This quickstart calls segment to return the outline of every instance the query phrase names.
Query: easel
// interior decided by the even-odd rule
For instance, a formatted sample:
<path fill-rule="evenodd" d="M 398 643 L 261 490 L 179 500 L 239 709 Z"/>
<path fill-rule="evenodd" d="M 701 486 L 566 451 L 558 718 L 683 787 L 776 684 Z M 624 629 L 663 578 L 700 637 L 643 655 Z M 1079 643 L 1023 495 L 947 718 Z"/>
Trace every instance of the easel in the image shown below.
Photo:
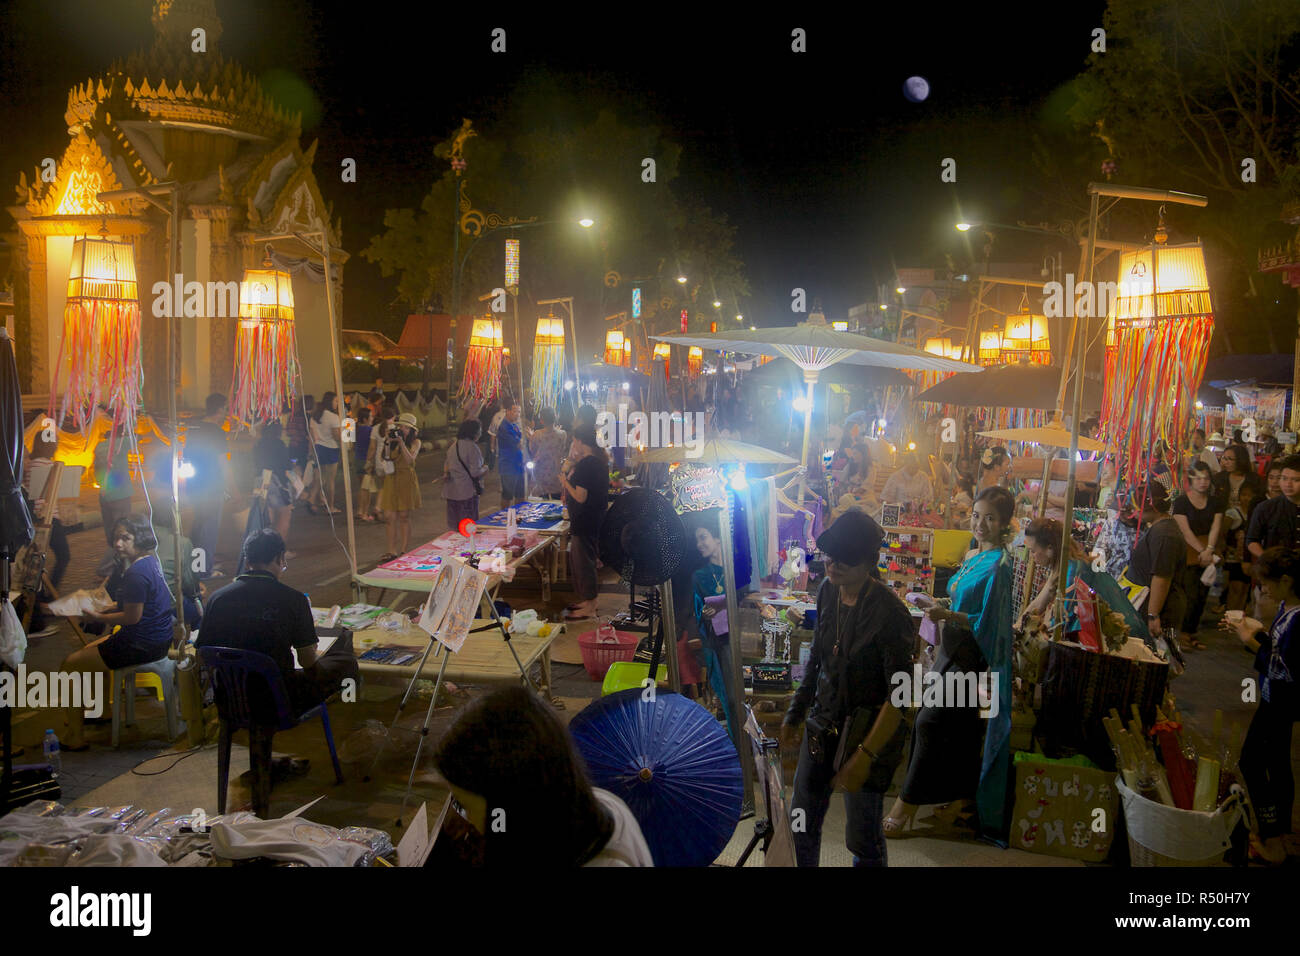
<path fill-rule="evenodd" d="M 65 467 L 64 462 L 54 461 L 52 465 L 41 496 L 46 503 L 44 514 L 35 524 L 35 533 L 25 552 L 22 592 L 28 599 L 21 623 L 24 631 L 28 631 L 43 587 L 57 600 L 61 595 L 51 580 L 47 569 L 50 538 L 53 529 L 52 523 Z M 83 646 L 90 643 L 77 618 L 70 617 L 66 619 Z"/>
<path fill-rule="evenodd" d="M 425 718 L 420 729 L 420 737 L 396 825 L 399 829 L 403 824 L 402 819 L 411 794 L 425 743 L 428 737 L 433 714 L 452 652 L 440 642 L 436 635 L 430 635 L 420 659 L 414 670 L 407 688 L 398 706 L 398 710 L 388 728 L 390 732 L 395 729 L 414 692 L 425 665 L 436 643 L 442 659 Z M 502 620 L 490 595 L 485 589 L 480 598 L 480 608 L 485 601 L 490 611 L 493 623 L 469 630 L 470 635 L 498 629 L 510 652 L 525 683 L 533 692 L 537 691 L 512 644 L 509 633 Z M 380 746 L 364 779 L 369 781 L 387 744 Z"/>
<path fill-rule="evenodd" d="M 772 796 L 774 785 L 778 793 L 784 793 L 779 741 L 765 736 L 753 713 L 752 708 L 746 707 L 747 717 L 744 732 L 749 736 L 754 758 L 764 796 L 765 818 L 756 819 L 754 833 L 735 865 L 738 869 L 743 867 L 756 847 L 761 843 L 761 848 L 766 857 L 778 832 L 775 820 Z M 769 780 L 768 774 L 774 775 L 775 780 Z M 778 806 L 775 812 L 781 812 L 783 808 Z"/>

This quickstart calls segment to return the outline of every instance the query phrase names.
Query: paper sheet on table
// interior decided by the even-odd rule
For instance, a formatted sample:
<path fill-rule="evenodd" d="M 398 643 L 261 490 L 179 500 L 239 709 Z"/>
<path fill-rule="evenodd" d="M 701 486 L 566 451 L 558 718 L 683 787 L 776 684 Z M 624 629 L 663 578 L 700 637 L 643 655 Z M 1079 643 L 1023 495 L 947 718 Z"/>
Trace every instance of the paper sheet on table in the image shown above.
<path fill-rule="evenodd" d="M 49 603 L 50 612 L 58 616 L 83 616 L 89 611 L 106 612 L 116 609 L 116 602 L 110 598 L 102 587 L 92 592 L 85 589 L 79 589 L 56 600 Z"/>
<path fill-rule="evenodd" d="M 319 637 L 316 646 L 317 660 L 330 648 L 337 639 L 337 637 L 330 636 L 326 637 Z M 302 666 L 298 659 L 297 648 L 292 648 L 295 669 L 302 670 Z"/>
<path fill-rule="evenodd" d="M 717 608 L 717 613 L 710 621 L 715 635 L 722 636 L 729 634 L 729 630 L 727 606 L 727 595 L 715 595 L 705 598 L 706 605 Z"/>

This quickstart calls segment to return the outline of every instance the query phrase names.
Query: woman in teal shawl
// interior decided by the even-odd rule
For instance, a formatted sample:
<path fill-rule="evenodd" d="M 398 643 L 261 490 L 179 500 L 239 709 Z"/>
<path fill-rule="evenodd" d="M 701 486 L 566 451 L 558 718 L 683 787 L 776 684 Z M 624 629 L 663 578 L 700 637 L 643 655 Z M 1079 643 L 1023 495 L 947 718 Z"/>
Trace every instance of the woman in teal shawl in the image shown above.
<path fill-rule="evenodd" d="M 964 692 L 952 699 L 928 685 L 914 726 L 908 772 L 899 796 L 883 825 L 887 837 L 908 828 L 918 806 L 943 803 L 935 817 L 952 822 L 970 820 L 969 803 L 974 800 L 980 835 L 1006 847 L 1006 803 L 1010 765 L 1012 626 L 1012 574 L 1005 544 L 1014 510 L 1014 497 L 1002 487 L 985 488 L 975 499 L 971 522 L 977 544 L 948 584 L 951 610 L 935 604 L 926 612 L 931 621 L 944 624 L 933 674 L 944 682 L 936 688 L 971 687 L 973 675 L 987 673 L 996 686 L 987 686 L 986 713 Z"/>
<path fill-rule="evenodd" d="M 732 667 L 728 630 L 718 635 L 714 627 L 714 620 L 720 612 L 725 619 L 726 606 L 717 602 L 710 604 L 704 599 L 724 596 L 726 592 L 722 548 L 725 546 L 712 526 L 703 525 L 696 528 L 696 545 L 706 563 L 692 574 L 692 585 L 695 615 L 703 645 L 700 662 L 707 668 L 710 687 L 722 706 L 733 741 L 737 741 L 732 724 L 729 689 L 729 678 Z"/>
<path fill-rule="evenodd" d="M 1067 584 L 1066 619 L 1064 632 L 1067 636 L 1080 630 L 1073 593 L 1075 582 L 1081 580 L 1108 605 L 1111 611 L 1121 613 L 1132 635 L 1149 642 L 1149 635 L 1145 622 L 1133 607 L 1125 593 L 1111 575 L 1105 572 L 1094 572 L 1079 547 L 1072 541 L 1066 576 Z M 1026 544 L 1035 565 L 1050 568 L 1049 578 L 1033 601 L 1025 609 L 1024 614 L 1043 614 L 1053 610 L 1059 571 L 1058 555 L 1062 538 L 1062 525 L 1054 519 L 1040 518 L 1030 523 L 1026 530 Z M 1049 628 L 1056 623 L 1051 620 Z"/>

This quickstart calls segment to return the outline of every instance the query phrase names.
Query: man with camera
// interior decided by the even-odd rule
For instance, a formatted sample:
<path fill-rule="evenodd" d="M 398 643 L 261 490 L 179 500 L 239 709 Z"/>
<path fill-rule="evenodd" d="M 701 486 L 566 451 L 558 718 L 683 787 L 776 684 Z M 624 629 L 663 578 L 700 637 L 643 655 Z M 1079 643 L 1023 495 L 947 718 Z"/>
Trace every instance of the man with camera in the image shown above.
<path fill-rule="evenodd" d="M 902 712 L 890 703 L 892 675 L 911 672 L 915 629 L 909 611 L 898 597 L 876 579 L 874 569 L 885 532 L 865 512 L 850 510 L 841 515 L 817 540 L 817 547 L 826 560 L 826 579 L 818 592 L 816 632 L 805 676 L 789 707 L 781 732 L 782 745 L 791 749 L 799 740 L 798 725 L 805 724 L 791 802 L 792 814 L 801 813 L 804 825 L 793 829 L 798 866 L 818 866 L 822 827 L 833 790 L 846 792 L 846 845 L 854 856 L 854 866 L 886 866 L 887 856 L 882 820 L 884 794 L 901 759 L 908 732 Z"/>

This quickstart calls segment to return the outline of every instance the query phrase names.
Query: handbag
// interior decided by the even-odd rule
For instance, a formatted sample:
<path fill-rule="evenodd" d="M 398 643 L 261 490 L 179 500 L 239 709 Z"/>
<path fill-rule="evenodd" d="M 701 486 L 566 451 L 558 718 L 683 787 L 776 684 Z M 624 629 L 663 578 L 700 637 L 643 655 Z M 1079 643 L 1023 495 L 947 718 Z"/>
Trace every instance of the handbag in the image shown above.
<path fill-rule="evenodd" d="M 468 469 L 465 465 L 459 451 L 459 440 L 457 440 L 455 447 L 456 456 L 466 474 L 472 482 L 476 496 L 481 496 L 485 490 L 479 478 L 475 477 Z"/>
<path fill-rule="evenodd" d="M 862 744 L 874 723 L 877 715 L 877 708 L 858 707 L 845 720 L 842 728 L 837 736 L 839 741 L 832 766 L 833 771 L 837 773 L 857 749 Z"/>

